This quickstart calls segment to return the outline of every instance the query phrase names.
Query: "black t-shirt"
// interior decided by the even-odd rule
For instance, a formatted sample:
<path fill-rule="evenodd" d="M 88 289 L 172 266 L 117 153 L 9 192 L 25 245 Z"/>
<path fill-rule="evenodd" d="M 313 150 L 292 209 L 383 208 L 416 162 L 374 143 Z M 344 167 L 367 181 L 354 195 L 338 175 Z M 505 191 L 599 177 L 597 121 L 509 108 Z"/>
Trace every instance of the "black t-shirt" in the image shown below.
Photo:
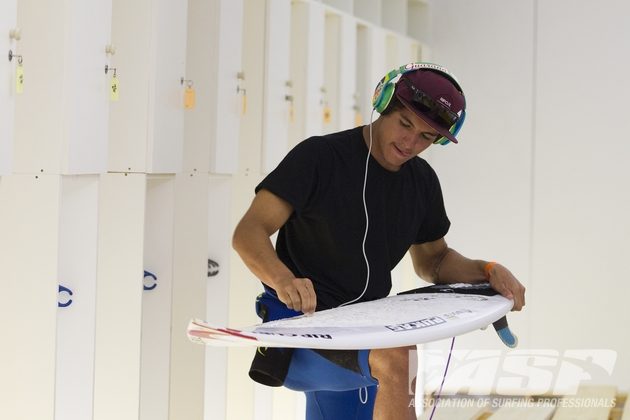
<path fill-rule="evenodd" d="M 295 211 L 278 233 L 276 251 L 280 259 L 298 277 L 306 277 L 312 280 L 317 296 L 317 310 L 335 307 L 358 297 L 365 287 L 367 269 L 362 249 L 366 223 L 365 211 L 362 199 L 366 157 L 368 150 L 362 135 L 362 126 L 353 129 L 324 136 L 312 137 L 298 144 L 256 188 L 256 192 L 265 189 L 290 203 Z M 444 207 L 442 194 L 437 175 L 425 160 L 415 157 L 407 162 L 396 172 L 387 171 L 370 155 L 366 191 L 369 225 L 365 248 L 370 268 L 369 286 L 361 302 L 388 296 L 391 288 L 391 271 L 403 257 L 411 245 L 437 240 L 445 236 L 450 226 Z"/>

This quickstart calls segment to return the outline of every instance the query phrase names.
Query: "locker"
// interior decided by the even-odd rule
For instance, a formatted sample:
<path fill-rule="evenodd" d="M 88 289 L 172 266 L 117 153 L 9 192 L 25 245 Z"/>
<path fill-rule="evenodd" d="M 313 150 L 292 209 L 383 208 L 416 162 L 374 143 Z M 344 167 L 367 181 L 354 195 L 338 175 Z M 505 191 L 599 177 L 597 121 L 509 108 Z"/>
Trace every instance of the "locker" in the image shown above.
<path fill-rule="evenodd" d="M 307 137 L 322 134 L 323 126 L 324 80 L 323 70 L 324 52 L 324 29 L 325 25 L 324 6 L 314 3 L 298 1 L 292 4 L 291 13 L 290 73 L 293 83 L 294 117 L 289 126 L 289 149 Z"/>
<path fill-rule="evenodd" d="M 171 310 L 173 263 L 174 194 L 174 175 L 153 175 L 147 177 L 144 239 L 142 303 L 142 325 L 140 375 L 140 420 L 168 420 L 169 408 L 170 342 L 171 338 Z"/>
<path fill-rule="evenodd" d="M 242 68 L 243 10 L 243 0 L 231 1 L 225 0 L 209 2 L 200 0 L 189 2 L 188 27 L 188 45 L 187 72 L 196 89 L 198 101 L 195 108 L 186 111 L 185 169 L 189 171 L 196 170 L 206 172 L 229 174 L 236 173 L 238 166 L 239 134 L 242 119 L 248 111 L 248 95 L 255 86 L 249 84 L 249 75 Z"/>
<path fill-rule="evenodd" d="M 188 77 L 185 72 L 187 3 L 170 0 L 145 0 L 133 2 L 114 0 L 112 4 L 112 38 L 116 52 L 111 56 L 108 77 L 110 83 L 115 71 L 118 81 L 119 100 L 110 102 L 109 149 L 108 171 L 112 172 L 157 173 L 174 173 L 182 169 L 184 125 L 184 93 Z"/>
<path fill-rule="evenodd" d="M 290 72 L 290 38 L 288 34 L 291 27 L 291 2 L 284 0 L 267 0 L 265 12 L 266 16 L 265 35 L 264 79 L 263 84 L 264 96 L 262 132 L 262 173 L 268 173 L 275 168 L 288 150 L 289 125 L 295 118 L 295 111 L 296 94 Z"/>
<path fill-rule="evenodd" d="M 18 60 L 17 58 L 11 61 L 3 60 L 0 61 L 0 128 L 0 171 L 0 176 L 12 173 L 15 105 L 16 85 L 16 75 Z M 3 1 L 0 5 L 0 34 L 11 34 L 7 36 L 0 37 L 0 51 L 11 51 L 20 54 L 17 45 L 20 35 L 16 32 L 17 26 L 17 4 L 16 0 Z"/>
<path fill-rule="evenodd" d="M 170 378 L 169 419 L 203 419 L 205 362 L 204 360 L 205 350 L 203 346 L 195 345 L 188 340 L 185 331 L 190 318 L 204 318 L 206 311 L 206 302 L 208 239 L 208 174 L 182 173 L 175 176 L 175 192 L 173 246 L 173 275 L 171 321 L 172 331 L 170 353 Z M 215 391 L 209 388 L 208 392 Z"/>
<path fill-rule="evenodd" d="M 15 147 L 14 172 L 19 173 L 91 174 L 103 172 L 106 168 L 107 144 L 108 99 L 106 85 L 107 77 L 103 70 L 107 62 L 106 47 L 109 43 L 110 31 L 111 3 L 107 1 L 54 1 L 41 4 L 36 1 L 27 0 L 19 2 L 18 13 L 18 23 L 22 35 L 17 47 L 23 61 L 24 77 L 23 93 L 17 96 L 15 102 Z"/>
<path fill-rule="evenodd" d="M 228 325 L 228 312 L 230 281 L 231 240 L 233 229 L 232 212 L 232 193 L 233 183 L 230 178 L 213 176 L 209 178 L 208 211 L 207 221 L 208 229 L 208 259 L 217 263 L 218 268 L 207 275 L 207 301 L 206 318 L 220 325 Z M 226 412 L 227 349 L 207 347 L 205 351 L 206 356 L 205 377 L 206 390 L 205 395 L 205 418 L 209 420 L 219 418 L 225 418 Z"/>
<path fill-rule="evenodd" d="M 0 273 L 4 298 L 0 310 L 3 334 L 3 344 L 0 348 L 0 418 L 21 420 L 36 419 L 53 419 L 55 400 L 55 334 L 57 324 L 58 256 L 60 177 L 55 175 L 10 175 L 0 178 Z"/>
<path fill-rule="evenodd" d="M 146 174 L 102 174 L 99 181 L 97 277 L 94 388 L 94 420 L 108 420 L 114 418 L 122 420 L 137 420 L 140 400 L 140 378 L 142 291 L 146 178 Z"/>
<path fill-rule="evenodd" d="M 356 76 L 357 89 L 357 107 L 363 124 L 369 124 L 372 114 L 372 97 L 376 86 L 378 82 L 390 69 L 387 65 L 385 38 L 385 31 L 378 27 L 359 24 L 357 27 L 357 61 Z M 378 114 L 374 112 L 373 119 L 377 118 Z"/>
<path fill-rule="evenodd" d="M 387 0 L 382 2 L 381 18 L 383 27 L 392 31 L 398 34 L 407 34 L 407 28 L 408 6 L 409 0 Z"/>
<path fill-rule="evenodd" d="M 357 64 L 356 60 L 357 36 L 357 22 L 355 18 L 346 14 L 337 13 L 329 8 L 325 17 L 325 44 L 324 71 L 325 101 L 329 108 L 330 118 L 323 120 L 323 131 L 327 133 L 348 129 L 357 125 L 355 115 Z"/>
<path fill-rule="evenodd" d="M 59 266 L 57 279 L 60 292 L 58 296 L 56 343 L 55 419 L 74 420 L 92 419 L 93 408 L 94 354 L 96 296 L 98 176 L 94 175 L 61 176 L 61 195 L 59 231 Z"/>

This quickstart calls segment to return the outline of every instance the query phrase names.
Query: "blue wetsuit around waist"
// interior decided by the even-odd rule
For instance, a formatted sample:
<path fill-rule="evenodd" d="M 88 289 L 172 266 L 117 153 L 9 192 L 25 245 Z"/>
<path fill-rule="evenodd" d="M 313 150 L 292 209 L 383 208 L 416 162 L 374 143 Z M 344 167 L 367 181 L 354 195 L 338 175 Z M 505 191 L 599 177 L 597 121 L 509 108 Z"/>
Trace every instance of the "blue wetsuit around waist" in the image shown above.
<path fill-rule="evenodd" d="M 369 350 L 315 350 L 298 348 L 300 349 L 260 349 L 249 372 L 252 379 L 267 385 L 277 386 L 282 385 L 293 390 L 305 392 L 306 398 L 306 420 L 325 420 L 342 419 L 371 420 L 378 381 L 371 376 L 368 362 Z M 273 293 L 267 291 L 256 298 L 256 312 L 265 322 L 297 316 L 303 314 L 287 308 Z M 267 371 L 271 372 L 272 380 L 270 380 Z M 279 361 L 272 361 L 272 357 L 277 357 Z"/>

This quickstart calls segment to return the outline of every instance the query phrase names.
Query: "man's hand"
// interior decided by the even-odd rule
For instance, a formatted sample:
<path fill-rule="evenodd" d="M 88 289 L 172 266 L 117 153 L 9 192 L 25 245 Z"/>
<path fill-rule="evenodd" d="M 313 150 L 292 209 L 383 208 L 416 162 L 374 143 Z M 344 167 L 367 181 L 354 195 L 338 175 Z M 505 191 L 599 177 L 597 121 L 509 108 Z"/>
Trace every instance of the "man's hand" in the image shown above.
<path fill-rule="evenodd" d="M 288 279 L 276 280 L 273 286 L 278 296 L 279 300 L 285 304 L 290 309 L 308 314 L 315 312 L 317 302 L 315 292 L 311 280 L 307 278 L 286 278 Z"/>
<path fill-rule="evenodd" d="M 487 273 L 489 282 L 492 288 L 508 299 L 513 299 L 514 301 L 513 311 L 520 311 L 525 304 L 525 288 L 514 276 L 507 268 L 499 264 L 495 264 Z"/>

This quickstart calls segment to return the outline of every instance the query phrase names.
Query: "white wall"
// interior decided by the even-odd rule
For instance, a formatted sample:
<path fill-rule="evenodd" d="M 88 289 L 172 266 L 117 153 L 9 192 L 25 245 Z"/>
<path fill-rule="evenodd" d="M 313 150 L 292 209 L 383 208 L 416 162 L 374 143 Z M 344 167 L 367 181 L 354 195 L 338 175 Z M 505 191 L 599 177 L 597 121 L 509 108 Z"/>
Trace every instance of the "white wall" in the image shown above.
<path fill-rule="evenodd" d="M 522 349 L 547 349 L 556 361 L 546 368 L 557 382 L 561 363 L 568 361 L 566 350 L 609 349 L 618 356 L 611 375 L 602 363 L 592 360 L 573 378 L 578 382 L 592 379 L 596 383 L 612 383 L 626 390 L 630 385 L 627 374 L 630 362 L 630 344 L 619 331 L 630 319 L 630 313 L 624 304 L 630 270 L 623 260 L 630 250 L 630 223 L 626 216 L 630 211 L 629 169 L 630 145 L 625 138 L 630 124 L 623 114 L 630 87 L 625 77 L 630 69 L 628 50 L 630 5 L 619 0 L 596 3 L 563 1 L 539 2 L 534 0 L 522 1 L 431 1 L 433 31 L 431 43 L 434 61 L 447 65 L 458 75 L 468 97 L 468 118 L 460 136 L 462 143 L 432 152 L 432 160 L 441 178 L 453 227 L 447 238 L 452 246 L 471 256 L 497 260 L 511 268 L 528 288 L 526 310 L 511 316 Z M 460 346 L 479 346 L 478 341 L 460 340 Z"/>

